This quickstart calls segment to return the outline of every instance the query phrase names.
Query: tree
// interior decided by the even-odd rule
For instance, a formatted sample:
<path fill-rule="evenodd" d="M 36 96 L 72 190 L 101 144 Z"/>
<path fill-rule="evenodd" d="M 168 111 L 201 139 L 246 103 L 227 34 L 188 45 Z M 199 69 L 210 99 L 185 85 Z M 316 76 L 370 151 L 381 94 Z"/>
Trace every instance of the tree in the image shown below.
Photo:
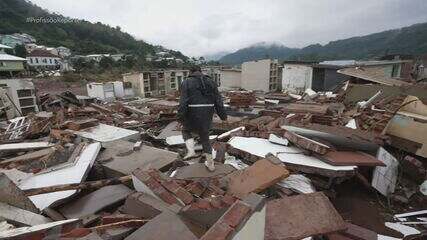
<path fill-rule="evenodd" d="M 123 62 L 124 66 L 129 69 L 133 68 L 134 67 L 136 63 L 136 59 L 132 56 L 126 56 L 124 61 Z"/>
<path fill-rule="evenodd" d="M 27 54 L 27 53 L 26 49 L 24 45 L 16 45 L 14 49 L 15 55 L 23 58 L 26 58 Z"/>
<path fill-rule="evenodd" d="M 102 57 L 99 63 L 99 65 L 102 69 L 106 70 L 104 69 L 110 69 L 112 68 L 114 64 L 114 60 L 110 57 Z"/>

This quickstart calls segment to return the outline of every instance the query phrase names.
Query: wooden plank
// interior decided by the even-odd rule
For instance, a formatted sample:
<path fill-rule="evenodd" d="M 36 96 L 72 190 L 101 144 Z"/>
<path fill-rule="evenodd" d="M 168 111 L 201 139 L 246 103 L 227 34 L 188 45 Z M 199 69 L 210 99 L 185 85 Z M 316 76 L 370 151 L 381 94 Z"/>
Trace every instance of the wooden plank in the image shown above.
<path fill-rule="evenodd" d="M 336 166 L 385 166 L 385 164 L 381 161 L 374 157 L 368 154 L 362 152 L 356 151 L 330 151 L 326 153 L 327 154 L 317 156 L 321 159 L 321 160 L 329 164 Z"/>
<path fill-rule="evenodd" d="M 346 228 L 346 224 L 327 197 L 322 192 L 315 192 L 317 193 L 305 194 L 274 200 L 267 203 L 267 210 L 265 234 L 265 240 L 281 239 L 282 240 L 293 240 L 302 239 L 306 237 L 313 236 L 345 230 Z"/>

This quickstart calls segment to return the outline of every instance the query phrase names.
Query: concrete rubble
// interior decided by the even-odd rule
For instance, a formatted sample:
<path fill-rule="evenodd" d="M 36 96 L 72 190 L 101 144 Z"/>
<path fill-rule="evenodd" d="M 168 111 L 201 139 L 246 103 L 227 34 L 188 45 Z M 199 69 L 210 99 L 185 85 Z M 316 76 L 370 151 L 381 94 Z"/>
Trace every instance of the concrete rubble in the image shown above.
<path fill-rule="evenodd" d="M 331 92 L 318 92 L 308 89 L 300 95 L 286 92 L 265 93 L 241 90 L 222 92 L 230 120 L 224 123 L 215 117 L 210 135 L 216 163 L 214 172 L 207 171 L 202 155 L 184 162 L 185 148 L 176 114 L 178 106 L 178 96 L 126 99 L 104 102 L 90 98 L 79 99 L 71 92 L 64 92 L 56 96 L 44 95 L 40 111 L 0 123 L 0 239 L 73 239 L 122 240 L 145 239 L 261 240 L 310 239 L 318 240 L 423 239 L 427 238 L 427 160 L 427 88 L 373 83 L 366 84 L 346 82 Z"/>

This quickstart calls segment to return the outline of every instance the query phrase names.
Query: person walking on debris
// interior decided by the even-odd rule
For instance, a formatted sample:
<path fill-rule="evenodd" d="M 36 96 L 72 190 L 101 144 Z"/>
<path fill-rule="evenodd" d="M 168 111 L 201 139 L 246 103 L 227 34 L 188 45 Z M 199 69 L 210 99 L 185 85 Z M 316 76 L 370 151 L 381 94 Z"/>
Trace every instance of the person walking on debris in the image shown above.
<path fill-rule="evenodd" d="M 200 67 L 193 67 L 190 71 L 190 75 L 181 83 L 181 92 L 178 113 L 178 121 L 183 125 L 182 133 L 187 150 L 184 160 L 189 159 L 196 156 L 195 149 L 195 142 L 193 136 L 194 133 L 198 135 L 203 147 L 203 153 L 206 159 L 205 165 L 210 171 L 214 171 L 215 169 L 212 153 L 212 148 L 209 139 L 209 132 L 211 128 L 213 115 L 215 110 L 221 120 L 226 121 L 227 117 L 224 107 L 221 95 L 218 91 L 216 84 L 210 77 L 202 74 Z"/>

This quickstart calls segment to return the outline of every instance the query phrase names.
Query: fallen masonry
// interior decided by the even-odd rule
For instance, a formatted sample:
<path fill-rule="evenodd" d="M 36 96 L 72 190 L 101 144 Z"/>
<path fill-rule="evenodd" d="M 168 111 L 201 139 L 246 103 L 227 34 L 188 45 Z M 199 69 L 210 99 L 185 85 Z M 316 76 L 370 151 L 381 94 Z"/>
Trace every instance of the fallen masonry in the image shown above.
<path fill-rule="evenodd" d="M 40 112 L 0 122 L 0 239 L 56 239 L 135 240 L 139 239 L 238 240 L 296 240 L 303 239 L 322 240 L 425 239 L 427 235 L 427 177 L 426 146 L 427 117 L 426 104 L 427 88 L 421 84 L 394 86 L 377 80 L 370 84 L 345 82 L 333 92 L 316 92 L 310 89 L 301 94 L 286 91 L 271 93 L 265 93 L 240 90 L 222 92 L 229 119 L 226 123 L 214 117 L 210 139 L 214 150 L 216 170 L 212 172 L 207 169 L 202 155 L 184 161 L 185 148 L 180 125 L 177 121 L 178 96 L 174 95 L 163 97 L 119 99 L 110 102 L 78 97 L 70 91 L 56 95 L 44 94 Z M 196 138 L 196 151 L 200 152 L 201 146 Z"/>

